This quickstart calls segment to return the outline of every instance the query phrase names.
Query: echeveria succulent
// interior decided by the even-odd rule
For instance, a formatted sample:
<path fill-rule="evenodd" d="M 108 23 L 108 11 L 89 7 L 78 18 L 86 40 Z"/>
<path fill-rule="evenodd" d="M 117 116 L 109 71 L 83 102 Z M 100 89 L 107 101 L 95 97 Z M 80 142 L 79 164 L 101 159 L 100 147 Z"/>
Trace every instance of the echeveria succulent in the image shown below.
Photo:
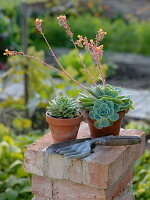
<path fill-rule="evenodd" d="M 96 100 L 94 104 L 93 108 L 89 113 L 89 117 L 92 119 L 96 120 L 95 124 L 94 124 L 97 129 L 103 128 L 104 127 L 111 126 L 113 122 L 114 122 L 119 119 L 118 109 L 119 107 L 111 101 L 103 100 Z"/>
<path fill-rule="evenodd" d="M 66 119 L 69 118 L 73 118 L 79 116 L 80 114 L 79 108 L 77 102 L 75 101 L 71 98 L 64 96 L 59 96 L 55 97 L 55 99 L 50 101 L 49 103 L 50 107 L 49 105 L 48 110 L 49 108 L 48 112 L 50 115 L 50 116 L 58 118 Z"/>
<path fill-rule="evenodd" d="M 131 99 L 131 95 L 127 95 L 123 93 L 122 88 L 116 87 L 114 87 L 110 85 L 106 85 L 106 87 L 102 86 L 98 85 L 100 86 L 87 88 L 90 94 L 89 96 L 84 94 L 81 94 L 82 97 L 79 99 L 79 103 L 80 103 L 82 109 L 90 111 L 94 105 L 94 103 L 97 99 L 111 101 L 119 106 L 119 111 L 124 110 L 133 109 L 133 103 Z"/>
<path fill-rule="evenodd" d="M 94 124 L 96 128 L 100 129 L 101 128 L 111 126 L 119 117 L 118 112 L 123 110 L 126 111 L 130 109 L 130 108 L 133 109 L 131 97 L 130 95 L 125 95 L 122 90 L 122 88 L 114 87 L 110 85 L 106 85 L 106 87 L 100 85 L 96 87 L 92 87 L 88 88 L 90 95 L 81 94 L 82 97 L 79 100 L 80 106 L 81 104 L 81 109 L 89 111 L 89 114 L 90 118 L 96 120 L 95 124 Z"/>

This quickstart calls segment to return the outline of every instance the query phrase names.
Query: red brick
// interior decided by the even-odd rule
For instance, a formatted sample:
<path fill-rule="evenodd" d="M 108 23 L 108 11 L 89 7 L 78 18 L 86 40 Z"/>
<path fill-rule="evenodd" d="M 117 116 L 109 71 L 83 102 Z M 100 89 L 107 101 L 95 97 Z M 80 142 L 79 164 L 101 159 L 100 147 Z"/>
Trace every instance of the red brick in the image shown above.
<path fill-rule="evenodd" d="M 104 190 L 100 190 L 87 186 L 83 184 L 77 184 L 70 181 L 45 178 L 46 177 L 41 177 L 34 175 L 33 174 L 32 188 L 32 192 L 39 197 L 49 198 L 61 200 L 80 200 L 84 199 L 89 200 L 105 200 L 105 192 Z M 42 189 L 45 188 L 44 190 Z M 48 189 L 48 194 L 47 192 Z M 43 187 L 42 185 L 43 183 Z"/>
<path fill-rule="evenodd" d="M 99 163 L 89 162 L 83 162 L 84 170 L 82 171 L 86 174 L 84 174 L 83 183 L 90 186 L 97 188 L 105 188 L 103 189 L 107 188 L 107 178 L 108 170 L 108 166 L 102 165 L 97 164 Z"/>
<path fill-rule="evenodd" d="M 62 199 L 67 200 L 84 200 L 82 199 L 91 200 L 113 200 L 127 189 L 128 185 L 131 181 L 133 177 L 133 169 L 128 169 L 127 172 L 122 175 L 118 181 L 113 184 L 110 188 L 106 190 L 102 189 L 97 189 L 93 187 L 87 186 L 84 184 L 79 184 L 66 180 L 62 180 L 52 179 L 44 177 L 40 177 L 35 175 L 33 175 L 32 184 L 32 192 L 39 197 L 51 198 L 55 200 L 55 199 L 62 200 Z"/>
<path fill-rule="evenodd" d="M 138 130 L 130 130 L 132 129 L 125 131 L 126 130 L 122 130 L 122 135 L 138 135 L 142 136 L 143 142 L 140 144 L 130 146 L 122 147 L 120 148 L 124 148 L 126 150 L 115 159 L 114 160 L 109 166 L 108 177 L 108 185 L 112 184 L 115 180 L 117 180 L 121 173 L 124 173 L 127 169 L 128 168 L 133 165 L 133 164 L 142 154 L 145 148 L 144 149 L 145 141 L 145 136 L 143 132 Z M 117 146 L 116 152 L 118 152 L 118 151 L 120 147 L 118 147 Z"/>
<path fill-rule="evenodd" d="M 52 180 L 51 182 L 49 178 L 48 180 L 48 178 L 34 175 L 32 177 L 32 193 L 38 196 L 44 197 L 47 198 L 52 198 L 53 191 L 52 188 Z"/>
<path fill-rule="evenodd" d="M 32 200 L 54 200 L 51 198 L 47 198 L 39 196 L 38 197 L 37 195 L 33 197 Z"/>
<path fill-rule="evenodd" d="M 129 186 L 129 184 L 130 186 L 134 175 L 134 171 L 133 167 L 131 168 L 130 168 L 125 172 L 123 174 L 117 181 L 112 184 L 114 185 L 109 186 L 111 187 L 107 189 L 106 192 L 107 200 L 113 200 L 118 196 L 122 194 Z"/>
<path fill-rule="evenodd" d="M 119 199 L 117 200 L 134 200 L 134 195 L 130 192 L 128 193 Z"/>
<path fill-rule="evenodd" d="M 25 170 L 33 174 L 40 176 L 46 176 L 52 179 L 69 180 L 75 183 L 82 184 L 99 189 L 105 189 L 110 188 L 111 185 L 116 182 L 119 178 L 127 169 L 133 165 L 136 159 L 140 156 L 143 151 L 144 147 L 144 135 L 142 131 L 134 130 L 121 130 L 121 134 L 126 135 L 141 135 L 143 138 L 143 143 L 138 145 L 130 146 L 111 147 L 105 146 L 98 146 L 94 149 L 94 153 L 87 157 L 83 159 L 73 159 L 73 160 L 65 158 L 61 155 L 53 154 L 55 155 L 49 155 L 40 151 L 46 148 L 52 143 L 52 139 L 49 133 L 44 136 L 33 144 L 28 147 L 25 154 L 24 164 Z M 87 136 L 88 138 L 89 131 L 85 123 L 83 123 L 79 133 L 79 138 Z"/>
<path fill-rule="evenodd" d="M 43 161 L 43 154 L 41 152 L 30 149 L 28 149 L 25 153 L 24 166 L 24 170 L 30 173 L 40 175 L 38 176 L 42 176 L 44 175 L 43 166 L 44 166 Z"/>

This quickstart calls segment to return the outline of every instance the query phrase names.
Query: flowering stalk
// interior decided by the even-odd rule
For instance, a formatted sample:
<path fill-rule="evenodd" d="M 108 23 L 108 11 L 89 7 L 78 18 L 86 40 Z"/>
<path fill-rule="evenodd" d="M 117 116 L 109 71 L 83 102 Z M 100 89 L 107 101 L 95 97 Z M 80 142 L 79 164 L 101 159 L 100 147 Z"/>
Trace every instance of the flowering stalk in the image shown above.
<path fill-rule="evenodd" d="M 79 86 L 83 89 L 86 90 L 87 90 L 86 87 L 85 87 L 77 81 L 69 74 L 68 73 L 63 67 L 55 55 L 55 54 L 52 49 L 44 34 L 42 30 L 42 20 L 36 19 L 36 26 L 37 30 L 41 33 L 46 43 L 47 44 L 50 51 L 55 60 L 58 65 L 62 70 L 67 77 L 68 77 Z M 69 36 L 72 37 L 73 35 L 70 30 L 68 26 L 67 29 L 67 34 L 71 35 Z"/>
<path fill-rule="evenodd" d="M 96 63 L 100 78 L 104 87 L 106 86 L 105 79 L 103 74 L 102 69 L 100 62 L 100 60 L 103 54 L 103 45 L 101 45 L 99 46 L 100 41 L 104 38 L 104 35 L 108 34 L 101 29 L 99 29 L 98 34 L 96 36 L 95 41 L 91 40 L 90 39 L 90 43 L 86 37 L 83 38 L 82 36 L 77 37 L 79 38 L 76 42 L 76 43 L 79 47 L 84 48 L 89 52 Z"/>
<path fill-rule="evenodd" d="M 67 76 L 69 78 L 78 85 L 78 86 L 87 91 L 87 88 L 81 84 L 72 77 L 64 70 L 63 71 L 59 70 L 56 68 L 48 64 L 42 60 L 37 57 L 24 54 L 23 52 L 14 51 L 10 51 L 7 49 L 6 48 L 4 55 L 11 56 L 22 55 L 22 56 L 37 60 L 38 61 L 44 65 L 58 72 L 59 73 L 60 73 Z"/>
<path fill-rule="evenodd" d="M 74 45 L 74 46 L 76 50 L 81 63 L 84 68 L 91 79 L 96 86 L 97 86 L 97 85 L 95 81 L 93 76 L 92 75 L 83 62 L 82 58 L 81 57 L 78 49 L 76 44 L 73 39 L 72 37 L 72 40 L 71 40 Z"/>
<path fill-rule="evenodd" d="M 85 49 L 86 50 L 91 54 L 97 65 L 98 70 L 100 75 L 100 80 L 101 78 L 104 88 L 106 84 L 105 81 L 105 80 L 100 63 L 100 58 L 102 57 L 103 51 L 103 45 L 98 46 L 98 44 L 103 38 L 106 33 L 107 32 L 102 31 L 102 29 L 99 30 L 97 36 L 96 34 L 95 42 L 92 40 L 91 39 L 89 43 L 86 37 L 78 36 L 79 39 L 75 42 L 74 43 L 73 37 L 73 33 L 71 32 L 71 28 L 68 26 L 66 16 L 61 16 L 56 19 L 58 19 L 58 23 L 59 25 L 64 27 L 68 36 L 69 36 L 74 46 L 77 51 L 78 56 L 83 67 L 86 71 L 96 86 L 98 86 L 97 85 L 93 77 L 89 71 L 84 64 L 79 52 L 77 45 L 82 48 L 84 47 Z M 65 75 L 78 85 L 78 86 L 87 91 L 89 90 L 83 85 L 73 78 L 63 67 L 55 55 L 43 32 L 42 27 L 42 20 L 38 19 L 37 18 L 35 22 L 36 26 L 36 29 L 40 32 L 44 39 L 51 53 L 61 70 L 58 69 L 50 65 L 36 57 L 24 54 L 23 52 L 13 51 L 8 51 L 10 50 L 6 49 L 4 55 L 11 56 L 21 55 L 26 57 L 34 59 L 40 62 L 44 65 L 60 73 Z"/>
<path fill-rule="evenodd" d="M 59 16 L 58 18 L 57 16 L 58 22 L 58 24 L 63 27 L 65 28 L 67 34 L 70 38 L 70 39 L 74 46 L 77 52 L 77 54 L 81 63 L 81 64 L 89 76 L 90 78 L 96 86 L 97 86 L 97 85 L 93 77 L 90 72 L 87 68 L 85 64 L 84 64 L 79 52 L 79 51 L 76 44 L 73 39 L 73 32 L 72 34 L 71 29 L 67 23 L 67 21 L 66 16 Z"/>
<path fill-rule="evenodd" d="M 60 73 L 64 74 L 65 73 L 52 66 L 48 64 L 42 60 L 37 57 L 24 54 L 23 52 L 13 51 L 11 51 L 7 49 L 5 49 L 5 51 L 4 55 L 8 56 L 12 56 L 21 55 L 25 57 L 26 57 L 37 60 L 38 61 L 44 65 L 47 66 L 52 69 Z"/>
<path fill-rule="evenodd" d="M 100 77 L 101 80 L 104 87 L 105 89 L 106 87 L 106 82 L 103 74 L 102 69 L 100 62 L 97 62 L 97 66 L 99 71 Z"/>

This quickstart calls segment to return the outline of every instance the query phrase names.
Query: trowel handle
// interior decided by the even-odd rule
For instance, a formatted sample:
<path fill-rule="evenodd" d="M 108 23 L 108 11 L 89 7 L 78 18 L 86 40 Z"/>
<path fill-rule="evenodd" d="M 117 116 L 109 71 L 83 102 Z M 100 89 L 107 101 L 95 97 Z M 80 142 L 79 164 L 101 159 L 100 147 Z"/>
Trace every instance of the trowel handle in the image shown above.
<path fill-rule="evenodd" d="M 118 146 L 131 145 L 138 144 L 142 142 L 142 138 L 139 136 L 113 136 L 109 137 L 105 137 L 105 145 L 103 140 L 102 144 L 100 139 L 99 142 L 97 139 L 96 144 L 111 146 Z"/>
<path fill-rule="evenodd" d="M 111 146 L 118 146 L 131 145 L 138 144 L 142 142 L 142 138 L 139 136 L 112 136 L 114 137 L 110 137 L 106 138 L 106 145 Z"/>

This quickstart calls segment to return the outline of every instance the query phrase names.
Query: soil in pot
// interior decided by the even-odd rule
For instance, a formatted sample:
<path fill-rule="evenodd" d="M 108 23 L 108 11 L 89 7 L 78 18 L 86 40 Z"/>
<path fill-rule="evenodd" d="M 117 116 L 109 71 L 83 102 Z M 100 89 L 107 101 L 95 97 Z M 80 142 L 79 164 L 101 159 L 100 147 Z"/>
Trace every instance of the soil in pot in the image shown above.
<path fill-rule="evenodd" d="M 103 137 L 103 136 L 114 135 L 114 136 L 119 135 L 121 126 L 122 120 L 125 114 L 125 111 L 120 111 L 122 112 L 118 112 L 119 116 L 119 119 L 115 122 L 114 122 L 112 126 L 106 127 L 99 129 L 98 129 L 94 126 L 95 120 L 90 119 L 88 113 L 86 113 L 86 117 L 87 115 L 86 119 L 87 119 L 90 131 L 90 134 L 92 138 Z"/>
<path fill-rule="evenodd" d="M 81 114 L 79 117 L 67 119 L 62 119 L 51 117 L 47 111 L 46 115 L 46 119 L 49 125 L 54 143 L 61 142 L 68 140 L 76 139 L 77 137 L 77 136 L 81 121 L 83 120 L 83 116 Z"/>

